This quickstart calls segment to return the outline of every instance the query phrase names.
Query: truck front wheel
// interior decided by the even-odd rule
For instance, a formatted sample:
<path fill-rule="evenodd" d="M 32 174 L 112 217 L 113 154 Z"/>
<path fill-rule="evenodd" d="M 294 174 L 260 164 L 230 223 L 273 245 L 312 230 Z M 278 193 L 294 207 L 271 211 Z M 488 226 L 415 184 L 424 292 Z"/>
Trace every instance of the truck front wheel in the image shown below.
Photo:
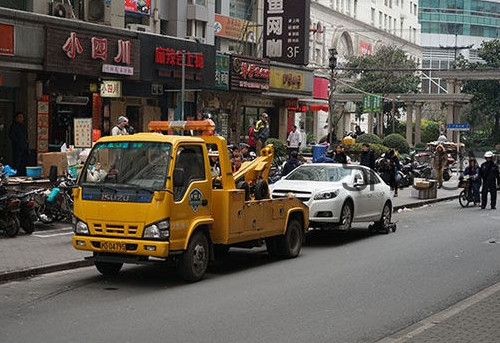
<path fill-rule="evenodd" d="M 178 269 L 180 276 L 186 281 L 192 282 L 199 281 L 204 275 L 208 267 L 209 249 L 207 237 L 201 232 L 197 230 L 192 236 L 189 242 L 187 249 L 181 257 Z"/>
<path fill-rule="evenodd" d="M 123 265 L 123 263 L 116 263 L 99 261 L 95 261 L 94 263 L 97 269 L 102 275 L 111 277 L 117 275 L 118 273 L 121 269 Z"/>

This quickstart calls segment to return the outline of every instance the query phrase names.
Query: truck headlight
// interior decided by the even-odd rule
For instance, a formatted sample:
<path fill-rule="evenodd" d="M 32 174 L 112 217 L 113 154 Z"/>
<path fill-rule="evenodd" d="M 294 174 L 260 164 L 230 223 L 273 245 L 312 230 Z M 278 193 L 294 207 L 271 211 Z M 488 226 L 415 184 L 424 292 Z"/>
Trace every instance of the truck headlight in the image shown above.
<path fill-rule="evenodd" d="M 339 190 L 333 190 L 335 191 L 320 192 L 314 195 L 314 200 L 323 200 L 332 199 L 339 195 Z"/>
<path fill-rule="evenodd" d="M 74 233 L 77 234 L 87 235 L 89 234 L 89 230 L 88 226 L 85 222 L 78 220 L 77 219 L 74 225 Z"/>
<path fill-rule="evenodd" d="M 167 218 L 166 220 L 160 221 L 152 224 L 145 227 L 143 235 L 143 238 L 151 239 L 155 239 L 168 240 L 170 236 L 170 228 L 169 221 Z"/>

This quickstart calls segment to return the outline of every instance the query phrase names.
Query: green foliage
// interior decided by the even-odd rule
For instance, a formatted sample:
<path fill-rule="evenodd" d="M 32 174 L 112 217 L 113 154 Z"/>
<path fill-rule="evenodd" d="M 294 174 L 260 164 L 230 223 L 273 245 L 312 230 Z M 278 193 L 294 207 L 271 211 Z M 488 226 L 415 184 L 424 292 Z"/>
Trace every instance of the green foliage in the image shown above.
<path fill-rule="evenodd" d="M 383 144 L 389 148 L 391 148 L 397 150 L 400 154 L 404 154 L 409 153 L 410 149 L 409 144 L 403 136 L 399 134 L 395 133 L 387 136 L 383 139 Z"/>
<path fill-rule="evenodd" d="M 370 93 L 379 93 L 383 94 L 396 93 L 415 93 L 419 91 L 420 78 L 416 74 L 414 70 L 417 68 L 417 63 L 408 57 L 406 51 L 398 47 L 392 46 L 380 46 L 373 55 L 355 56 L 350 57 L 346 63 L 347 75 L 355 80 L 354 87 Z M 400 71 L 405 69 L 409 71 Z M 353 92 L 348 90 L 345 92 Z"/>
<path fill-rule="evenodd" d="M 358 161 L 360 160 L 360 156 L 362 152 L 362 143 L 355 142 L 357 143 L 354 144 L 345 146 L 345 153 L 350 157 L 352 161 Z M 373 150 L 376 157 L 377 158 L 390 149 L 382 144 L 370 143 L 370 147 L 372 151 Z"/>
<path fill-rule="evenodd" d="M 356 143 L 360 143 L 379 144 L 381 145 L 382 143 L 382 139 L 378 136 L 374 134 L 366 133 L 364 133 L 356 138 Z"/>
<path fill-rule="evenodd" d="M 266 142 L 266 146 L 268 144 L 272 144 L 274 149 L 274 153 L 275 157 L 281 157 L 286 158 L 287 156 L 287 149 L 285 145 L 278 139 L 274 138 L 268 138 Z"/>

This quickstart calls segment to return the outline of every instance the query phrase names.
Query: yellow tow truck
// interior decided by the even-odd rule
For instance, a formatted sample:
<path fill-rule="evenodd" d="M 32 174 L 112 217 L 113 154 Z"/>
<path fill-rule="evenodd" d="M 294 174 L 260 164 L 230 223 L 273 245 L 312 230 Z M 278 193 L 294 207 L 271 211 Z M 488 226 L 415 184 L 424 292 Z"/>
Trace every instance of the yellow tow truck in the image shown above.
<path fill-rule="evenodd" d="M 234 175 L 226 142 L 222 137 L 206 134 L 216 127 L 211 120 L 197 121 L 156 121 L 149 124 L 149 132 L 128 135 L 103 137 L 95 143 L 86 161 L 73 191 L 74 201 L 74 235 L 71 241 L 75 249 L 93 252 L 92 258 L 98 271 L 105 275 L 116 275 L 125 263 L 173 262 L 182 278 L 188 281 L 197 281 L 203 278 L 209 264 L 218 254 L 226 254 L 231 246 L 250 248 L 265 244 L 269 255 L 281 258 L 291 258 L 299 255 L 308 225 L 308 208 L 296 198 L 270 199 L 267 183 L 267 176 L 273 157 L 273 145 L 265 146 L 255 160 L 245 162 Z M 198 136 L 175 135 L 178 130 L 202 133 Z"/>

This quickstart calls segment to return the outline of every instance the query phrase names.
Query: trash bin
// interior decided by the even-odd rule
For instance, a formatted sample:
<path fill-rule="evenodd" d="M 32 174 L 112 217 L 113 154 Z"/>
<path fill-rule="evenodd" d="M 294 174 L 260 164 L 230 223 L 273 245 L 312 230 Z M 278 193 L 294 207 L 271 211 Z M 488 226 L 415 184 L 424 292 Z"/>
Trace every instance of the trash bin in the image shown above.
<path fill-rule="evenodd" d="M 313 156 L 312 161 L 315 162 L 320 157 L 326 155 L 327 145 L 323 145 L 319 144 L 321 145 L 315 145 L 313 148 Z"/>

